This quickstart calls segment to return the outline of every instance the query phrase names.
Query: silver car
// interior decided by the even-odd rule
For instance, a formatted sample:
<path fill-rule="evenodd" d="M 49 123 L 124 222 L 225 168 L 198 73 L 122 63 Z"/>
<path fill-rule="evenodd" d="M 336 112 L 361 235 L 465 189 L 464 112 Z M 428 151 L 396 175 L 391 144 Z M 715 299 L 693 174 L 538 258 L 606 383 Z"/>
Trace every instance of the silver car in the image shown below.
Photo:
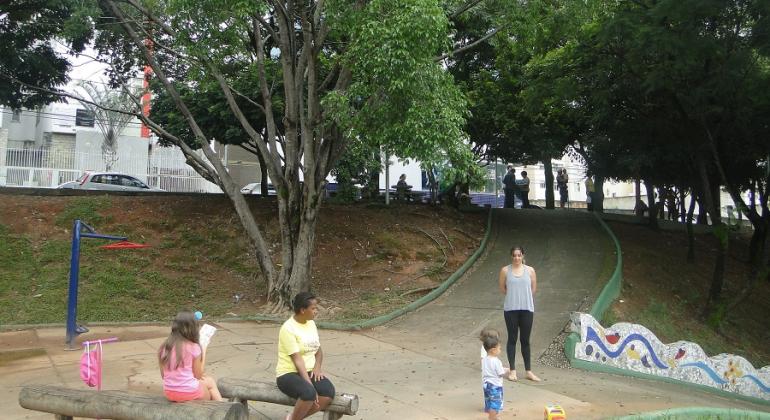
<path fill-rule="evenodd" d="M 89 190 L 149 192 L 162 192 L 165 190 L 151 187 L 134 177 L 126 174 L 107 172 L 84 172 L 77 180 L 65 183 L 58 186 L 59 189 L 80 189 Z"/>
<path fill-rule="evenodd" d="M 247 195 L 252 194 L 261 194 L 261 185 L 260 181 L 255 183 L 250 183 L 241 188 L 240 192 Z M 276 191 L 272 183 L 268 183 L 268 195 L 276 195 Z"/>

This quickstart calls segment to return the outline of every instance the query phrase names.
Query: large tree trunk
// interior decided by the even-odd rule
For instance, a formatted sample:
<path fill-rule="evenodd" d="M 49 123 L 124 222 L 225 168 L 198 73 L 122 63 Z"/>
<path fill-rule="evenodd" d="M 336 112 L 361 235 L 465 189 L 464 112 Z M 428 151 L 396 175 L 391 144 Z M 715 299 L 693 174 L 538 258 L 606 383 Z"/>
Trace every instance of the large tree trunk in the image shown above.
<path fill-rule="evenodd" d="M 754 229 L 750 244 L 750 264 L 751 268 L 749 277 L 743 289 L 733 301 L 727 305 L 729 310 L 739 304 L 749 295 L 760 272 L 767 269 L 763 262 L 765 249 L 770 221 L 770 209 L 768 209 L 768 194 L 770 194 L 770 170 L 766 170 L 763 182 L 765 187 L 760 196 L 760 205 L 762 209 L 762 216 L 756 210 L 754 188 L 752 188 L 752 196 L 751 209 L 746 205 L 736 185 L 730 182 L 723 167 L 715 139 L 707 125 L 704 122 L 704 128 L 708 137 L 711 152 L 719 177 L 724 184 L 733 201 L 738 207 L 740 213 L 744 213 L 749 219 Z M 727 249 L 728 230 L 724 228 L 724 248 Z M 719 194 L 719 186 L 716 182 L 713 189 Z M 721 211 L 721 205 L 716 201 L 716 210 Z"/>
<path fill-rule="evenodd" d="M 555 209 L 554 198 L 554 179 L 552 163 L 550 157 L 543 158 L 545 181 L 545 207 L 548 209 Z"/>
<path fill-rule="evenodd" d="M 594 183 L 595 189 L 592 200 L 593 211 L 603 213 L 603 204 L 604 196 L 603 189 L 604 177 L 596 174 Z"/>
<path fill-rule="evenodd" d="M 644 182 L 646 190 L 647 202 L 650 203 L 648 207 L 648 226 L 655 230 L 659 229 L 657 218 L 657 214 L 654 194 L 654 185 L 649 181 L 645 179 Z"/>
<path fill-rule="evenodd" d="M 432 205 L 438 204 L 439 198 L 439 192 L 438 190 L 439 186 L 434 173 L 432 166 L 427 168 L 426 172 L 427 172 L 428 181 L 430 190 L 430 200 Z"/>
<path fill-rule="evenodd" d="M 267 197 L 269 194 L 268 185 L 269 183 L 268 172 L 264 157 L 260 153 L 256 153 L 259 162 L 260 168 L 260 192 L 262 197 Z"/>
<path fill-rule="evenodd" d="M 717 244 L 714 269 L 710 288 L 707 301 L 703 313 L 704 317 L 717 317 L 713 320 L 718 324 L 721 320 L 722 298 L 721 294 L 724 286 L 724 275 L 729 239 L 728 229 L 721 221 L 721 215 L 717 202 L 712 195 L 714 188 L 712 184 L 704 161 L 704 157 L 699 155 L 697 159 L 698 172 L 702 187 L 702 198 L 705 205 L 711 218 L 713 228 L 712 232 L 717 240 Z"/>
<path fill-rule="evenodd" d="M 695 260 L 694 241 L 695 243 L 693 224 L 693 218 L 696 202 L 694 198 L 694 190 L 691 194 L 692 198 L 690 202 L 688 210 L 685 217 L 686 228 L 687 232 L 688 242 L 687 263 L 693 263 Z"/>

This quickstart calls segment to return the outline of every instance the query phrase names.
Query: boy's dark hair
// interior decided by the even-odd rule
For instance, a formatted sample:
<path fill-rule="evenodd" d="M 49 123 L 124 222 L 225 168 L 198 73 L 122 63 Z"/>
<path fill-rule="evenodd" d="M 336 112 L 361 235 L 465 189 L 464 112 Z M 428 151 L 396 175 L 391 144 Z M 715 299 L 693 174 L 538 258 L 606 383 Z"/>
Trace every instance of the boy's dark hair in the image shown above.
<path fill-rule="evenodd" d="M 485 336 L 482 341 L 485 351 L 489 351 L 499 345 L 499 339 L 498 337 L 490 336 Z"/>
<path fill-rule="evenodd" d="M 308 291 L 300 292 L 293 298 L 292 307 L 296 315 L 303 309 L 307 309 L 310 305 L 312 300 L 317 300 L 316 296 L 312 293 Z"/>
<path fill-rule="evenodd" d="M 499 333 L 497 330 L 490 328 L 484 328 L 481 332 L 479 338 L 483 343 L 484 338 L 488 336 L 493 336 L 499 338 Z"/>
<path fill-rule="evenodd" d="M 527 177 L 525 176 L 527 176 L 527 172 L 525 171 L 521 171 L 521 176 Z"/>

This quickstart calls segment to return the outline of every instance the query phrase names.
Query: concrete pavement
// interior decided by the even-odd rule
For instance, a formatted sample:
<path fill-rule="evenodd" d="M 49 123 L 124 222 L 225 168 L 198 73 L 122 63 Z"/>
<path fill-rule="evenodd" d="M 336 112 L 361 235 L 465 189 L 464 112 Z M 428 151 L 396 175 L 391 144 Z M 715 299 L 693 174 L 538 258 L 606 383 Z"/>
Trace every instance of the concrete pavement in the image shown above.
<path fill-rule="evenodd" d="M 361 399 L 357 419 L 484 419 L 480 377 L 478 332 L 487 325 L 505 333 L 501 307 L 502 297 L 497 291 L 497 271 L 509 261 L 509 247 L 515 244 L 524 245 L 527 263 L 538 271 L 538 291 L 535 301 L 536 314 L 532 340 L 533 369 L 544 381 L 537 384 L 523 380 L 505 383 L 505 407 L 501 418 L 540 419 L 546 402 L 561 403 L 570 419 L 596 419 L 675 407 L 693 406 L 734 407 L 768 412 L 769 408 L 665 383 L 576 370 L 545 367 L 534 362 L 567 323 L 569 312 L 576 309 L 587 295 L 594 295 L 601 285 L 605 262 L 612 250 L 609 239 L 591 215 L 573 211 L 495 210 L 490 246 L 484 256 L 448 293 L 419 310 L 378 328 L 360 332 L 320 331 L 325 357 L 324 364 L 338 391 L 358 394 Z M 79 352 L 63 351 L 64 328 L 50 328 L 0 334 L 0 383 L 8 391 L 0 395 L 3 418 L 50 418 L 50 414 L 30 412 L 17 405 L 19 389 L 25 384 L 48 383 L 85 388 L 79 377 Z M 168 333 L 169 326 L 140 326 L 132 327 L 94 327 L 84 340 L 117 335 L 122 340 L 105 346 L 104 388 L 162 392 L 154 353 Z M 222 323 L 210 346 L 207 371 L 214 376 L 273 380 L 278 325 L 266 323 L 232 322 Z M 255 418 L 283 419 L 288 407 L 252 403 Z M 517 369 L 523 373 L 520 354 Z"/>

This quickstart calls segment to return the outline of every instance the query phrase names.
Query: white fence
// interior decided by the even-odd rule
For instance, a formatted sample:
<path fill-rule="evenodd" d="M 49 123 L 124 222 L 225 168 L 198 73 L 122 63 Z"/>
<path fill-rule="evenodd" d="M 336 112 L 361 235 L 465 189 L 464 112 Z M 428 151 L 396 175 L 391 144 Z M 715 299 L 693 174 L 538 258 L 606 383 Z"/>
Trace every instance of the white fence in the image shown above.
<path fill-rule="evenodd" d="M 76 180 L 83 171 L 104 171 L 106 167 L 104 160 L 100 152 L 81 153 L 69 151 L 42 149 L 0 149 L 0 172 L 0 186 L 15 186 L 53 188 L 63 183 Z M 176 147 L 155 147 L 145 156 L 132 156 L 128 159 L 124 156 L 114 163 L 112 170 L 134 176 L 144 181 L 149 185 L 171 192 L 199 192 L 203 193 L 222 192 L 218 186 L 206 180 L 187 165 L 183 153 Z"/>

